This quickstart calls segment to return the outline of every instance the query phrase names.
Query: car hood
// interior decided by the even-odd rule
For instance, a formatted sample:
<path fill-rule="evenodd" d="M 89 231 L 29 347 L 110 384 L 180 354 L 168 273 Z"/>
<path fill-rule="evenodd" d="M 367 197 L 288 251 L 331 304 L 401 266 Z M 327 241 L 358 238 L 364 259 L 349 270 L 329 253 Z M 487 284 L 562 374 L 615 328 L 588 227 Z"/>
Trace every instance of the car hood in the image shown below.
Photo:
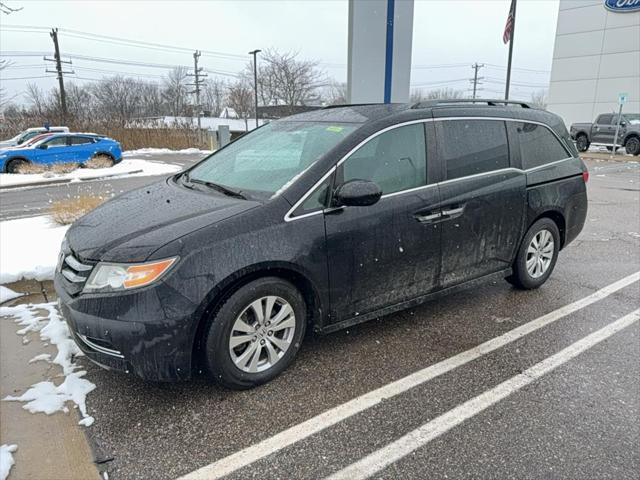
<path fill-rule="evenodd" d="M 238 199 L 213 192 L 202 192 L 188 189 L 178 185 L 169 179 L 126 193 L 107 202 L 75 222 L 68 231 L 67 240 L 69 247 L 82 258 L 96 261 L 135 262 L 147 260 L 152 253 L 162 246 L 198 229 L 229 218 L 262 204 L 258 202 Z"/>

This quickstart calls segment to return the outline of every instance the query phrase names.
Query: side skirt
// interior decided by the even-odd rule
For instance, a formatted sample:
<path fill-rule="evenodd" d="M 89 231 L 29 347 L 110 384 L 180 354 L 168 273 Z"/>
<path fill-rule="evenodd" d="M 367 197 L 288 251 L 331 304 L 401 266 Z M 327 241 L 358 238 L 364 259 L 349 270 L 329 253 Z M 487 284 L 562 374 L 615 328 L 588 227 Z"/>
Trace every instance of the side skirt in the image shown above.
<path fill-rule="evenodd" d="M 492 280 L 502 279 L 512 274 L 512 268 L 509 268 L 487 275 L 422 296 L 414 298 L 414 299 L 382 308 L 366 314 L 349 318 L 340 322 L 328 325 L 323 328 L 315 330 L 322 334 L 327 334 L 358 324 L 416 306 L 477 285 L 485 283 Z"/>

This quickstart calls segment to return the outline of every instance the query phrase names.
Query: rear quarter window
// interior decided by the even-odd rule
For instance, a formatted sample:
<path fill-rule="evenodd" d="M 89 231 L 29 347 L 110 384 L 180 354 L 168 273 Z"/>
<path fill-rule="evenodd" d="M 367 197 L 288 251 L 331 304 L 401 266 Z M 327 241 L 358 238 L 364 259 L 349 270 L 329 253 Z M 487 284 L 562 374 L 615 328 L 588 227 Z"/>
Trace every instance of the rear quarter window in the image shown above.
<path fill-rule="evenodd" d="M 439 149 L 441 158 L 445 164 L 447 180 L 503 169 L 510 166 L 505 122 L 496 120 L 483 120 L 465 119 L 463 120 L 448 120 L 436 122 Z"/>
<path fill-rule="evenodd" d="M 525 170 L 542 166 L 546 164 L 571 157 L 571 155 L 560 142 L 554 134 L 546 127 L 541 125 L 529 123 L 517 123 L 517 129 L 521 155 L 522 165 Z"/>

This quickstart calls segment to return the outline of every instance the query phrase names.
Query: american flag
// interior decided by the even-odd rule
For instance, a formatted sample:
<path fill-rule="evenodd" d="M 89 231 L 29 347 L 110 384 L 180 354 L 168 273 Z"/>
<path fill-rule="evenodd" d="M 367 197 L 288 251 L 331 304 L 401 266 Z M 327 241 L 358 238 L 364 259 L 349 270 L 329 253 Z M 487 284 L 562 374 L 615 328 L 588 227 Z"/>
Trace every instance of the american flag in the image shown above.
<path fill-rule="evenodd" d="M 510 42 L 513 31 L 514 24 L 515 8 L 516 0 L 512 0 L 504 31 L 503 36 L 503 42 L 506 44 Z"/>

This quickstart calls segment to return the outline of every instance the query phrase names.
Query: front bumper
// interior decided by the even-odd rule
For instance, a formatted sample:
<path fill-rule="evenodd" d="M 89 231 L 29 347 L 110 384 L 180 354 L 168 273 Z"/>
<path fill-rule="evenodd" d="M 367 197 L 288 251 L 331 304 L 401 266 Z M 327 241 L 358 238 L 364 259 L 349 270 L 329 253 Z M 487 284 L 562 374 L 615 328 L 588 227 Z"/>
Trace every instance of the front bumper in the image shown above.
<path fill-rule="evenodd" d="M 145 380 L 156 381 L 174 381 L 190 379 L 192 372 L 192 355 L 194 335 L 197 324 L 194 305 L 185 301 L 183 296 L 161 282 L 157 285 L 133 291 L 114 294 L 70 294 L 64 277 L 58 271 L 53 281 L 59 298 L 60 311 L 67 323 L 78 346 L 90 360 L 105 368 L 134 373 Z"/>

